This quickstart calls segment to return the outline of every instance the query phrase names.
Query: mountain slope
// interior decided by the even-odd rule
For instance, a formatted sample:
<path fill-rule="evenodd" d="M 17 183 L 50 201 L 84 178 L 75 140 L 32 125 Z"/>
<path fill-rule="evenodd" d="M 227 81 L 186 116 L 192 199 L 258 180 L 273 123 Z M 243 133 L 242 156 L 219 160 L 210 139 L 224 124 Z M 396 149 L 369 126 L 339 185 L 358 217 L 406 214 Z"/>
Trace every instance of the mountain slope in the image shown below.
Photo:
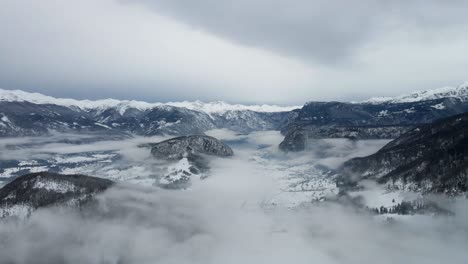
<path fill-rule="evenodd" d="M 411 130 L 389 143 L 376 153 L 366 157 L 350 159 L 341 167 L 344 174 L 343 183 L 354 183 L 362 179 L 374 179 L 383 184 L 387 184 L 391 188 L 401 189 L 421 192 L 459 194 L 468 190 L 468 113 L 439 120 L 433 123 L 420 126 Z"/>
<path fill-rule="evenodd" d="M 300 151 L 306 148 L 307 140 L 311 138 L 317 138 L 338 137 L 368 139 L 391 139 L 396 138 L 416 125 L 430 123 L 435 120 L 463 113 L 468 111 L 468 84 L 453 88 L 446 88 L 414 93 L 415 94 L 382 100 L 375 99 L 360 103 L 328 102 L 309 102 L 299 109 L 293 111 L 297 114 L 281 129 L 286 138 L 280 146 L 283 151 Z"/>
<path fill-rule="evenodd" d="M 80 175 L 63 175 L 54 173 L 42 172 L 38 173 L 28 174 L 17 178 L 0 189 L 0 217 L 14 216 L 19 217 L 24 217 L 30 214 L 34 210 L 44 207 L 60 204 L 67 204 L 73 206 L 80 206 L 85 203 L 89 202 L 94 195 L 105 190 L 114 184 L 110 180 Z"/>

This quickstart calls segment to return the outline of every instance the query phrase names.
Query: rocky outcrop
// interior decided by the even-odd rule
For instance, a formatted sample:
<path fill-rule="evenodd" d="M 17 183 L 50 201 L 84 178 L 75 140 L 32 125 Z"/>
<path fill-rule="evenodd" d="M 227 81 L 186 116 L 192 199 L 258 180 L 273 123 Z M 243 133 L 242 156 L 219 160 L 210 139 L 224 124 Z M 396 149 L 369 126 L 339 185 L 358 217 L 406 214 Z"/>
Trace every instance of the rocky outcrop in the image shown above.
<path fill-rule="evenodd" d="M 113 185 L 112 181 L 105 179 L 81 175 L 67 175 L 45 172 L 22 175 L 0 189 L 0 217 L 14 216 L 21 217 L 26 217 L 33 211 L 37 209 L 54 205 L 65 204 L 72 206 L 80 206 L 90 201 L 94 195 L 103 191 Z"/>
<path fill-rule="evenodd" d="M 374 179 L 383 184 L 387 184 L 390 188 L 405 189 L 423 192 L 454 194 L 462 193 L 468 191 L 468 112 L 428 124 L 416 127 L 389 143 L 376 153 L 366 157 L 352 159 L 346 162 L 341 169 L 342 173 L 341 182 L 345 185 L 351 185 L 362 179 Z"/>
<path fill-rule="evenodd" d="M 183 136 L 174 138 L 161 142 L 152 145 L 151 152 L 153 156 L 159 159 L 172 160 L 177 160 L 194 155 L 200 155 L 200 154 L 224 157 L 232 156 L 233 152 L 231 148 L 225 144 L 213 137 L 201 135 L 194 135 L 190 136 Z"/>
<path fill-rule="evenodd" d="M 185 188 L 190 186 L 191 177 L 196 176 L 202 178 L 206 177 L 206 173 L 209 169 L 208 161 L 204 156 L 228 157 L 233 155 L 232 149 L 228 146 L 215 138 L 208 136 L 196 135 L 173 138 L 165 141 L 154 144 L 146 144 L 151 148 L 151 152 L 154 157 L 160 160 L 170 161 L 170 163 L 167 168 L 167 173 L 161 176 L 157 185 L 166 188 L 175 189 Z"/>

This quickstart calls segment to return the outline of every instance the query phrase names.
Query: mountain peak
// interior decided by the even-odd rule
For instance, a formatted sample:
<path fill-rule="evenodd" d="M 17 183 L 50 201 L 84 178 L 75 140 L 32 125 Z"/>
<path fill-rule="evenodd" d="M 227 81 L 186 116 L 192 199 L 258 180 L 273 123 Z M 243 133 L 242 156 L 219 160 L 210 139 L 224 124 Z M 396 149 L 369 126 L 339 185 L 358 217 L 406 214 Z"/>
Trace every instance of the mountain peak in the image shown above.
<path fill-rule="evenodd" d="M 468 101 L 468 81 L 456 87 L 443 87 L 430 90 L 418 91 L 408 94 L 395 97 L 374 97 L 367 100 L 361 103 L 379 104 L 382 103 L 405 103 L 423 101 L 451 97 L 460 99 L 462 101 Z"/>

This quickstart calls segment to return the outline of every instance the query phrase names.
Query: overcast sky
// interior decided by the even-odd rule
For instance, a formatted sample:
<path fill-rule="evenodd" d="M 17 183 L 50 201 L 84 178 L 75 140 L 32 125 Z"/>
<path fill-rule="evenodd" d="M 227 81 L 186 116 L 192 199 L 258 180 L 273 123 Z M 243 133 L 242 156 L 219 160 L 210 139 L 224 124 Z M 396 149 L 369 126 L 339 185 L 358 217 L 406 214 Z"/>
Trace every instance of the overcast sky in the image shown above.
<path fill-rule="evenodd" d="M 387 1 L 371 0 L 350 1 L 346 0 L 201 0 L 193 1 L 177 0 L 1 0 L 0 8 L 0 88 L 39 92 L 54 96 L 93 99 L 110 97 L 124 99 L 136 99 L 154 102 L 189 100 L 223 100 L 228 102 L 294 104 L 312 100 L 358 100 L 373 96 L 391 96 L 418 90 L 457 85 L 468 80 L 468 1 L 404 0 Z"/>

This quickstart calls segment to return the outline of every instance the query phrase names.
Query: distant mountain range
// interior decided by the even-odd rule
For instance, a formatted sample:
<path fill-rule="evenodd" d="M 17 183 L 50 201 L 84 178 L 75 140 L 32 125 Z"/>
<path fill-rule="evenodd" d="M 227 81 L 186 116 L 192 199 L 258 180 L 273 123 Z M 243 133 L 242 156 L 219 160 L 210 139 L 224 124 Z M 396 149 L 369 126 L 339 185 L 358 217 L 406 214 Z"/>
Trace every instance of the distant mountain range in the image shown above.
<path fill-rule="evenodd" d="M 79 100 L 63 98 L 57 98 L 37 93 L 31 93 L 19 90 L 8 90 L 0 89 L 0 102 L 27 102 L 42 105 L 56 105 L 71 108 L 78 108 L 87 111 L 99 110 L 104 111 L 110 109 L 114 109 L 122 115 L 128 110 L 135 109 L 141 111 L 145 111 L 160 107 L 173 107 L 184 108 L 208 114 L 222 114 L 231 111 L 239 111 L 268 112 L 284 112 L 302 107 L 300 106 L 293 106 L 261 105 L 253 105 L 231 104 L 222 101 L 210 102 L 195 101 L 191 102 L 187 101 L 179 102 L 155 103 L 150 103 L 142 101 L 128 100 L 105 99 L 101 100 Z"/>
<path fill-rule="evenodd" d="M 36 93 L 32 93 L 16 90 L 0 90 L 0 136 L 31 136 L 44 135 L 55 132 L 76 133 L 96 133 L 142 135 L 178 135 L 201 134 L 210 129 L 225 128 L 241 133 L 263 130 L 281 130 L 286 137 L 280 148 L 286 151 L 299 151 L 305 149 L 308 138 L 318 138 L 341 137 L 366 139 L 377 138 L 395 138 L 415 126 L 468 111 L 468 83 L 455 87 L 418 92 L 393 98 L 375 98 L 362 102 L 309 102 L 302 106 L 285 107 L 266 105 L 244 105 L 221 102 L 204 103 L 199 101 L 191 102 L 151 103 L 135 101 L 108 99 L 92 101 L 56 98 Z"/>
<path fill-rule="evenodd" d="M 0 136 L 31 136 L 44 135 L 52 132 L 83 133 L 124 133 L 140 135 L 158 135 L 162 134 L 177 135 L 200 134 L 208 130 L 218 128 L 226 128 L 241 133 L 246 133 L 257 130 L 279 129 L 280 124 L 285 123 L 291 110 L 298 107 L 284 107 L 268 105 L 249 105 L 230 104 L 223 102 L 204 103 L 199 101 L 194 102 L 150 103 L 138 101 L 123 101 L 111 99 L 93 101 L 55 98 L 37 93 L 29 93 L 17 90 L 0 90 Z"/>

